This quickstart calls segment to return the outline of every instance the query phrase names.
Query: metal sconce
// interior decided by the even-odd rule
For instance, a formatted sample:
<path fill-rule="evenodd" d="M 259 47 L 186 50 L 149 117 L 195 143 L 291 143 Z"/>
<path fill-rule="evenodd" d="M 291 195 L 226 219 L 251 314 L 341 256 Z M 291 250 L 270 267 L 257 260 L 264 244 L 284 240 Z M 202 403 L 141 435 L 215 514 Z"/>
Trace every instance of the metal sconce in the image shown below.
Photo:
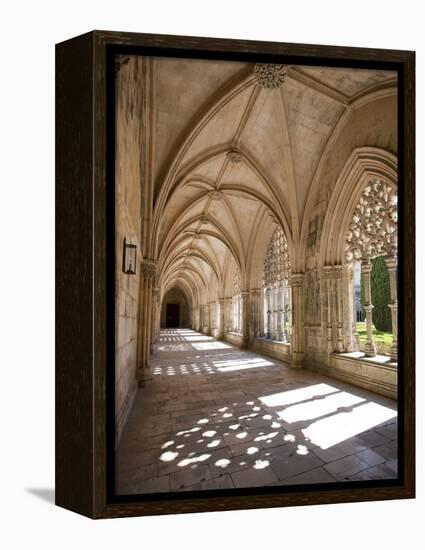
<path fill-rule="evenodd" d="M 123 254 L 123 272 L 127 274 L 136 274 L 136 252 L 137 246 L 133 244 L 128 244 L 124 237 Z"/>

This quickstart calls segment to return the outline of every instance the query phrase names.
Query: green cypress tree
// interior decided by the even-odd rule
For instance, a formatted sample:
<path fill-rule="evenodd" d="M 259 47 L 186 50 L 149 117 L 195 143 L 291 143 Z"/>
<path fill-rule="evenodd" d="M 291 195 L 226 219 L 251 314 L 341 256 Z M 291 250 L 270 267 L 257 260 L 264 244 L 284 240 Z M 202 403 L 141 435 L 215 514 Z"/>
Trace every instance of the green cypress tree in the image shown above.
<path fill-rule="evenodd" d="M 385 262 L 384 257 L 380 256 L 372 260 L 371 283 L 371 299 L 374 307 L 372 311 L 372 319 L 376 329 L 382 332 L 391 332 L 391 312 L 388 306 L 390 303 L 390 289 L 389 274 Z M 365 319 L 364 302 L 364 280 L 362 274 L 361 279 L 361 303 L 363 311 L 363 319 Z"/>
<path fill-rule="evenodd" d="M 372 303 L 374 306 L 372 313 L 373 322 L 377 330 L 384 332 L 391 332 L 391 312 L 388 306 L 390 303 L 390 287 L 389 274 L 385 262 L 384 257 L 381 256 L 376 258 L 372 261 L 371 284 L 371 291 Z"/>

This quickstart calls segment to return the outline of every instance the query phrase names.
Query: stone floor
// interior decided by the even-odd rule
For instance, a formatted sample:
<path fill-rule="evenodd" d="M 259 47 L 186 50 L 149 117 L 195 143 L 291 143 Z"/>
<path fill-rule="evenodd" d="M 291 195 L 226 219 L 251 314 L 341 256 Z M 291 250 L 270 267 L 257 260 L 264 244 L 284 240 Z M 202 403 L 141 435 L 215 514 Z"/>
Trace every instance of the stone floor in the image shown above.
<path fill-rule="evenodd" d="M 292 369 L 280 361 L 247 351 L 187 329 L 162 330 L 158 352 L 152 359 L 152 380 L 138 392 L 117 452 L 117 494 L 152 493 L 278 485 L 290 485 L 393 478 L 397 476 L 397 415 L 394 401 L 309 371 Z"/>

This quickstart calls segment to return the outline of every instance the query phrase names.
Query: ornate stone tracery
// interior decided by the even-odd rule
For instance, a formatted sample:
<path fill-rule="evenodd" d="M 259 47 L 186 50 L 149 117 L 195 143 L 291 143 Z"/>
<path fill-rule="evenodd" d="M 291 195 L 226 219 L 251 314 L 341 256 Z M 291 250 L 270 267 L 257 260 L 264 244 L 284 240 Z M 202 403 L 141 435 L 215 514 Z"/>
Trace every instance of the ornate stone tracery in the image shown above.
<path fill-rule="evenodd" d="M 277 226 L 270 240 L 266 253 L 264 264 L 264 286 L 269 287 L 280 288 L 284 282 L 286 285 L 291 271 L 288 247 L 286 237 L 281 226 Z"/>
<path fill-rule="evenodd" d="M 232 296 L 232 321 L 233 319 L 232 327 L 233 332 L 241 332 L 242 326 L 242 301 L 241 284 L 241 280 L 239 271 L 237 271 L 235 275 L 233 283 Z"/>
<path fill-rule="evenodd" d="M 379 256 L 386 256 L 395 257 L 397 253 L 397 191 L 387 183 L 374 179 L 367 184 L 353 213 L 352 219 L 348 229 L 346 240 L 346 260 L 349 262 L 362 260 L 367 261 Z"/>
<path fill-rule="evenodd" d="M 288 282 L 291 275 L 291 269 L 287 239 L 280 225 L 278 225 L 272 235 L 266 253 L 264 263 L 264 304 L 266 335 L 267 338 L 284 342 L 288 341 L 287 323 L 288 319 L 290 297 L 289 293 Z"/>
<path fill-rule="evenodd" d="M 286 79 L 289 65 L 282 64 L 260 63 L 255 64 L 254 72 L 255 76 L 259 85 L 264 88 L 269 89 L 279 88 L 283 83 Z"/>

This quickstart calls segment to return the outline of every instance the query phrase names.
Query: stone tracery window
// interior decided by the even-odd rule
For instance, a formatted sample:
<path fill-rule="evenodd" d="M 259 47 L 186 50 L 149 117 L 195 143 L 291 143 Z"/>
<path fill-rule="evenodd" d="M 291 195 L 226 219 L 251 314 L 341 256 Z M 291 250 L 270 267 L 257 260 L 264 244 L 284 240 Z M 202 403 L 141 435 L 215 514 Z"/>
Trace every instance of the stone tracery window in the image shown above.
<path fill-rule="evenodd" d="M 241 333 L 242 323 L 242 306 L 241 285 L 240 274 L 237 270 L 233 283 L 232 298 L 232 328 L 233 332 Z"/>
<path fill-rule="evenodd" d="M 291 298 L 290 291 L 288 283 L 291 272 L 288 245 L 286 237 L 280 225 L 278 225 L 272 235 L 266 253 L 264 263 L 264 277 L 263 282 L 264 304 L 264 320 L 265 334 L 266 338 L 284 342 L 288 342 L 289 336 L 287 327 L 289 319 Z"/>
<path fill-rule="evenodd" d="M 367 339 L 365 349 L 366 356 L 376 356 L 376 347 L 373 338 L 372 320 L 371 281 L 372 260 L 379 256 L 384 256 L 390 279 L 390 303 L 393 338 L 393 342 L 390 355 L 393 360 L 397 361 L 397 285 L 396 281 L 397 259 L 397 192 L 394 187 L 378 179 L 371 179 L 367 184 L 362 193 L 358 203 L 354 210 L 347 232 L 345 247 L 345 256 L 347 263 L 360 262 L 364 283 L 364 308 L 366 316 Z"/>

